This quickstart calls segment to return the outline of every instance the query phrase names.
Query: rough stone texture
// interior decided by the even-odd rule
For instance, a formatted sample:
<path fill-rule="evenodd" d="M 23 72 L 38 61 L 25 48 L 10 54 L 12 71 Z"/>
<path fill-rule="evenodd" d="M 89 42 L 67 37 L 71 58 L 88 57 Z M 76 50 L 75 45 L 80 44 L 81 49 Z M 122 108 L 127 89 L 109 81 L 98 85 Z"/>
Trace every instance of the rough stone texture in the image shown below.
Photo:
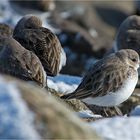
<path fill-rule="evenodd" d="M 26 102 L 30 110 L 32 110 L 34 114 L 35 118 L 35 124 L 38 131 L 42 138 L 53 139 L 92 139 L 96 140 L 99 139 L 96 135 L 94 131 L 85 123 L 80 120 L 79 118 L 74 115 L 73 114 L 70 110 L 65 107 L 66 106 L 63 102 L 62 104 L 62 100 L 57 99 L 50 95 L 49 94 L 47 90 L 43 90 L 39 88 L 37 88 L 19 80 L 16 80 L 10 77 L 8 77 L 7 80 L 15 83 L 20 91 L 21 91 L 21 95 Z"/>
<path fill-rule="evenodd" d="M 89 110 L 89 109 L 84 103 L 79 100 L 75 99 L 71 99 L 73 100 L 68 100 L 64 101 L 66 102 L 66 105 L 67 103 L 69 107 L 73 110 L 77 112 L 83 110 Z"/>

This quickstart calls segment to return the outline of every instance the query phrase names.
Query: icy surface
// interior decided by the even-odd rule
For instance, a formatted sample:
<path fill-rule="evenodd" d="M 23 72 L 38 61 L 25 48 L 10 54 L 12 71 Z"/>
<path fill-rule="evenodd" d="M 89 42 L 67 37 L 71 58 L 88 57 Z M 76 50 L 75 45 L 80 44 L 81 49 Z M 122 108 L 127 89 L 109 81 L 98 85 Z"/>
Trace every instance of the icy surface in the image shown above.
<path fill-rule="evenodd" d="M 64 93 L 68 93 L 72 92 L 76 89 L 79 84 L 81 80 L 81 79 L 80 77 L 65 75 L 59 74 L 61 75 L 59 75 L 55 77 L 48 77 L 47 83 L 48 85 L 48 87 L 52 88 L 59 92 Z"/>
<path fill-rule="evenodd" d="M 112 118 L 100 120 L 95 122 L 91 123 L 91 126 L 96 130 L 98 134 L 104 138 L 106 140 L 125 140 L 123 139 L 128 140 L 139 140 L 140 138 L 140 118 L 138 117 L 114 117 L 116 118 Z"/>
<path fill-rule="evenodd" d="M 5 82 L 0 76 L 0 139 L 39 139 L 39 137 L 37 133 L 34 128 L 33 123 L 33 115 L 28 109 L 25 103 L 20 96 L 19 92 L 14 84 Z"/>
<path fill-rule="evenodd" d="M 81 118 L 98 118 L 103 117 L 101 115 L 97 115 L 92 113 L 92 111 L 88 110 L 84 110 L 74 113 L 79 116 Z"/>

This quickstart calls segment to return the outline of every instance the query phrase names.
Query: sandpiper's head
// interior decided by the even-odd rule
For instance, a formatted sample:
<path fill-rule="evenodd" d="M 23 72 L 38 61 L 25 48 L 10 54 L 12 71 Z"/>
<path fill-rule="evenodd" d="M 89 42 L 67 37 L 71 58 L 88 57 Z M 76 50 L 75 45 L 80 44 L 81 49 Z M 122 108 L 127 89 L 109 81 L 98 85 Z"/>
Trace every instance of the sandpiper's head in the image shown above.
<path fill-rule="evenodd" d="M 39 17 L 32 15 L 28 15 L 24 16 L 24 17 L 20 19 L 15 28 L 15 30 L 30 29 L 35 29 L 42 26 L 42 22 Z"/>
<path fill-rule="evenodd" d="M 116 55 L 125 63 L 128 64 L 128 65 L 136 70 L 140 67 L 139 66 L 140 62 L 138 53 L 136 51 L 129 49 L 123 49 L 121 50 L 117 52 L 116 51 Z"/>
<path fill-rule="evenodd" d="M 136 29 L 140 30 L 140 16 L 135 15 L 131 15 L 133 16 L 130 16 L 123 21 L 119 29 L 119 31 L 123 31 L 131 29 Z"/>
<path fill-rule="evenodd" d="M 124 20 L 125 21 L 121 24 L 116 37 L 116 43 L 119 50 L 122 49 L 132 49 L 138 52 L 139 56 L 140 54 L 140 16 L 135 15 L 131 15 L 133 16 L 130 16 Z"/>

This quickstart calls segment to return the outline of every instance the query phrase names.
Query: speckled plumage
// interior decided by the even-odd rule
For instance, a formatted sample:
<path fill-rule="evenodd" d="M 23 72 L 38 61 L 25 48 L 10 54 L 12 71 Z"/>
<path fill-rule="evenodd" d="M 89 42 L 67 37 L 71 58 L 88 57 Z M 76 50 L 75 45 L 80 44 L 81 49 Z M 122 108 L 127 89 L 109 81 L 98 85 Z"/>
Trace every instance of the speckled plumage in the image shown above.
<path fill-rule="evenodd" d="M 44 87 L 46 86 L 46 75 L 42 65 L 40 61 L 36 55 L 32 52 L 27 50 L 23 47 L 14 39 L 10 37 L 11 38 L 0 38 L 0 47 L 2 47 L 3 48 L 0 53 L 0 73 L 8 74 L 19 78 L 25 80 L 30 81 L 34 81 L 41 86 Z"/>
<path fill-rule="evenodd" d="M 129 94 L 132 94 L 138 79 L 138 74 L 137 70 L 139 66 L 139 58 L 138 54 L 134 51 L 129 49 L 125 49 L 117 52 L 118 53 L 112 54 L 104 58 L 93 65 L 87 73 L 78 87 L 73 93 L 68 94 L 61 97 L 63 99 L 72 99 L 74 98 L 82 100 L 86 102 L 87 103 L 102 106 L 111 106 L 119 104 L 119 102 L 123 102 L 121 100 L 126 100 L 127 96 L 131 96 Z M 126 89 L 126 92 L 128 88 L 128 94 L 124 91 Z M 118 98 L 115 104 L 115 98 Z M 110 105 L 111 100 L 114 100 L 114 104 L 113 101 Z M 117 96 L 122 96 L 120 100 L 119 97 Z M 99 100 L 100 101 L 99 103 L 95 102 Z M 87 99 L 90 98 L 90 101 L 85 99 Z M 128 85 L 128 82 L 130 82 L 130 85 Z M 120 95 L 114 95 L 116 94 L 116 93 Z M 131 86 L 132 83 L 132 88 Z M 122 97 L 125 96 L 124 98 Z M 108 99 L 108 104 L 107 102 Z"/>
<path fill-rule="evenodd" d="M 4 23 L 0 23 L 0 37 L 8 37 L 12 36 L 13 32 L 13 29 L 8 25 Z"/>
<path fill-rule="evenodd" d="M 41 62 L 47 74 L 47 75 L 54 76 L 58 74 L 62 66 L 59 65 L 65 65 L 65 60 L 66 58 L 65 53 L 61 53 L 63 52 L 62 47 L 56 35 L 49 30 L 49 29 L 42 27 L 42 23 L 40 19 L 38 17 L 30 15 L 26 15 L 28 16 L 23 17 L 17 24 L 15 28 L 13 36 L 18 41 L 27 49 L 32 51 L 37 55 Z M 61 55 L 64 55 L 64 59 L 63 60 L 61 59 Z M 64 62 L 61 62 L 62 60 Z"/>

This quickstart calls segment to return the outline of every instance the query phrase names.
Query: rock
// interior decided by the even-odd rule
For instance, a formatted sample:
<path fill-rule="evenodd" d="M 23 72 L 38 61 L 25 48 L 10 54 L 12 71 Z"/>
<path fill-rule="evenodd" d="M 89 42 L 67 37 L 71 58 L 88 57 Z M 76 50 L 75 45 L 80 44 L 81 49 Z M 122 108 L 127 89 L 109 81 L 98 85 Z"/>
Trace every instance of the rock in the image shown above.
<path fill-rule="evenodd" d="M 110 39 L 106 39 L 106 36 L 95 37 L 90 34 L 88 30 L 89 29 L 84 28 L 75 21 L 73 21 L 69 19 L 65 19 L 62 17 L 60 16 L 62 15 L 55 12 L 54 12 L 50 20 L 52 24 L 53 25 L 54 25 L 59 29 L 61 30 L 61 33 L 57 34 L 62 45 L 63 46 L 66 53 L 67 59 L 67 65 L 62 69 L 62 73 L 66 74 L 77 75 L 81 76 L 88 68 L 87 69 L 87 65 L 92 62 L 90 60 L 93 62 L 96 57 L 97 59 L 102 58 L 105 53 L 111 48 L 112 44 L 111 40 Z M 95 30 L 91 31 L 94 32 L 94 31 Z"/>
<path fill-rule="evenodd" d="M 140 1 L 139 0 L 135 0 L 134 2 L 135 6 L 135 13 L 133 14 L 140 15 Z"/>
<path fill-rule="evenodd" d="M 109 117 L 118 116 L 122 116 L 123 115 L 120 109 L 116 107 L 101 107 L 93 105 L 87 105 L 88 108 L 95 114 L 99 114 L 104 117 Z"/>
<path fill-rule="evenodd" d="M 22 97 L 23 103 L 24 101 L 27 105 L 28 109 L 32 112 L 33 112 L 35 128 L 39 135 L 42 139 L 76 139 L 92 139 L 96 140 L 99 139 L 95 133 L 88 125 L 83 122 L 77 117 L 68 109 L 64 106 L 66 106 L 61 100 L 57 99 L 50 95 L 50 93 L 46 90 L 41 89 L 30 85 L 22 81 L 14 79 L 15 78 L 9 77 L 3 77 L 6 84 L 7 85 L 14 84 L 16 88 L 17 88 L 19 92 L 17 93 Z M 27 116 L 30 114 L 26 114 Z"/>
<path fill-rule="evenodd" d="M 113 27 L 118 29 L 118 28 L 125 18 L 126 18 L 133 13 L 135 9 L 134 2 L 132 1 L 124 1 L 120 3 L 120 1 L 94 1 L 93 4 L 98 15 L 105 23 L 111 25 Z"/>
<path fill-rule="evenodd" d="M 77 99 L 74 99 L 70 100 L 66 100 L 64 101 L 70 109 L 76 112 L 83 110 L 87 110 L 88 108 L 84 103 Z M 50 93 L 50 94 L 54 95 L 57 99 L 61 97 L 63 94 L 64 93 L 60 93 L 54 90 L 55 89 L 48 88 L 48 90 Z"/>
<path fill-rule="evenodd" d="M 95 122 L 95 121 L 103 119 L 103 117 L 98 118 L 92 117 L 88 118 L 82 118 L 83 121 L 88 122 Z"/>
<path fill-rule="evenodd" d="M 67 46 L 74 52 L 82 54 L 91 55 L 100 58 L 111 48 L 112 44 L 112 40 L 106 35 L 108 34 L 102 33 L 97 36 L 92 34 L 98 34 L 98 29 L 96 30 L 97 29 L 93 27 L 89 27 L 89 29 L 86 28 L 82 26 L 74 19 L 73 20 L 68 18 L 66 19 L 61 16 L 62 15 L 56 12 L 53 12 L 52 16 L 50 22 L 51 20 L 52 25 L 57 27 L 61 30 L 63 34 L 66 34 L 67 38 L 67 39 L 63 45 L 63 41 L 62 44 L 62 45 Z M 80 16 L 81 20 L 83 20 L 83 17 L 85 16 Z M 106 29 L 104 26 L 102 29 Z M 101 29 L 99 26 L 97 27 L 100 29 Z M 61 39 L 61 34 L 60 36 L 60 41 Z M 72 13 L 75 14 L 77 13 Z M 86 15 L 85 18 L 87 17 Z M 99 24 L 98 22 L 97 24 Z M 102 24 L 101 26 L 103 26 Z M 79 48 L 80 46 L 80 50 Z"/>
<path fill-rule="evenodd" d="M 73 100 L 68 100 L 64 101 L 67 102 L 65 103 L 69 105 L 68 106 L 72 109 L 77 112 L 78 111 L 85 110 L 89 108 L 83 103 L 79 100 L 75 99 L 71 99 Z"/>

